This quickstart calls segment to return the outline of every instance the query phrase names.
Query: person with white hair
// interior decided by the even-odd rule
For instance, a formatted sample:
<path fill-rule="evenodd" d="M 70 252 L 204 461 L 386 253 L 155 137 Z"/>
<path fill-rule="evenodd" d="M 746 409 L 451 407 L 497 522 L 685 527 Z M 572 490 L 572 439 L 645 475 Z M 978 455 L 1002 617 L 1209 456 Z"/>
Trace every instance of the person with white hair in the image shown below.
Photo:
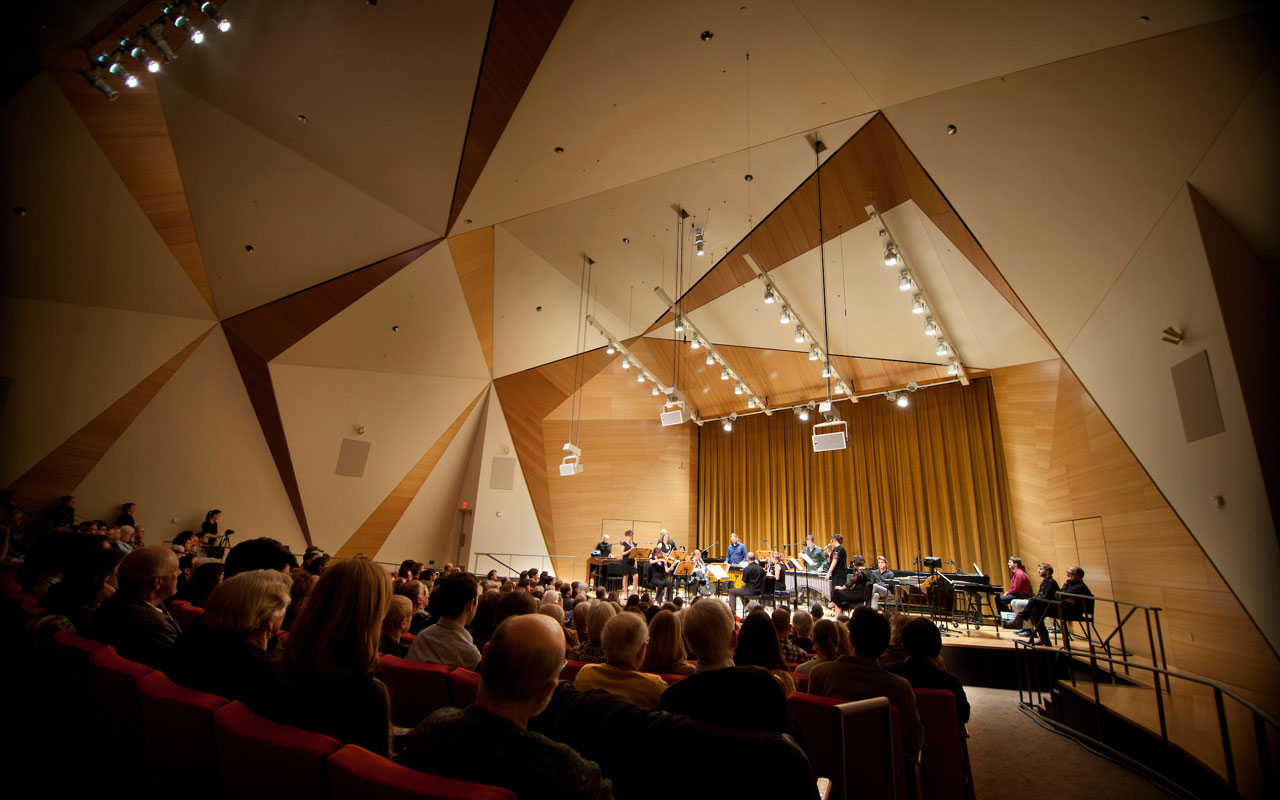
<path fill-rule="evenodd" d="M 667 688 L 666 682 L 657 675 L 639 671 L 644 661 L 648 639 L 648 628 L 643 617 L 633 613 L 623 613 L 608 620 L 603 632 L 603 644 L 606 662 L 601 664 L 586 664 L 577 675 L 573 685 L 579 690 L 602 689 L 627 697 L 638 705 L 658 709 L 661 695 Z"/>

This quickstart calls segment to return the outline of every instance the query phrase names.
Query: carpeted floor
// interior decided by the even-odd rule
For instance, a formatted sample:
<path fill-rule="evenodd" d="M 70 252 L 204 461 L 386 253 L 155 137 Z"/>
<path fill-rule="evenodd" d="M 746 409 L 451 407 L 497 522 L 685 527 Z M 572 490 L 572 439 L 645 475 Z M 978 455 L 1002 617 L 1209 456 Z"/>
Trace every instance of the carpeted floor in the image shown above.
<path fill-rule="evenodd" d="M 969 753 L 977 800 L 1026 799 L 1039 796 L 1122 797 L 1126 800 L 1166 799 L 1172 797 L 1139 774 L 1095 754 L 1068 738 L 1042 727 L 1019 710 L 1017 691 L 965 687 L 972 709 L 969 727 Z"/>

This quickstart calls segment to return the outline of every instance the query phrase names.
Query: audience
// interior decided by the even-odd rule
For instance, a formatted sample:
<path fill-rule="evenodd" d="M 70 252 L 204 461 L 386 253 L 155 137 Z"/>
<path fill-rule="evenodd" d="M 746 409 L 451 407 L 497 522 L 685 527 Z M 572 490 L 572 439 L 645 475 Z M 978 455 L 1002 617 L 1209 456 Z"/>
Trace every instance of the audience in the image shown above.
<path fill-rule="evenodd" d="M 889 645 L 878 660 L 881 666 L 887 669 L 906 660 L 908 656 L 907 650 L 903 644 L 902 637 L 903 628 L 911 618 L 908 614 L 897 613 L 890 616 L 890 636 Z"/>
<path fill-rule="evenodd" d="M 396 594 L 403 596 L 411 602 L 413 610 L 409 625 L 408 632 L 415 635 L 434 622 L 426 610 L 429 594 L 425 584 L 415 578 L 406 581 L 396 588 Z"/>
<path fill-rule="evenodd" d="M 83 636 L 112 645 L 122 657 L 156 668 L 163 668 L 169 649 L 180 635 L 181 627 L 161 604 L 175 594 L 179 572 L 177 555 L 165 548 L 149 547 L 133 551 L 124 557 L 117 570 L 118 590 L 89 615 L 79 630 Z"/>
<path fill-rule="evenodd" d="M 118 589 L 117 570 L 126 554 L 113 548 L 109 549 L 101 547 L 94 537 L 83 537 L 85 542 L 68 550 L 63 563 L 62 580 L 51 585 L 41 603 L 47 613 L 66 617 L 72 626 L 79 626 L 103 602 L 110 598 Z"/>
<path fill-rule="evenodd" d="M 958 722 L 962 728 L 970 719 L 970 706 L 961 683 L 937 664 L 940 659 L 942 643 L 941 635 L 936 625 L 927 618 L 914 617 L 902 629 L 902 639 L 909 656 L 904 662 L 888 667 L 889 671 L 906 679 L 915 689 L 937 689 L 950 691 L 955 697 Z"/>
<path fill-rule="evenodd" d="M 784 608 L 777 608 L 772 613 L 771 618 L 779 644 L 783 661 L 790 664 L 799 664 L 809 660 L 811 655 L 791 640 L 790 635 L 792 631 L 791 614 Z M 796 615 L 803 614 L 808 617 L 807 612 L 799 611 Z"/>
<path fill-rule="evenodd" d="M 179 591 L 178 597 L 197 607 L 203 607 L 211 593 L 224 580 L 225 572 L 225 565 L 219 562 L 214 561 L 198 564 L 193 570 L 189 580 L 184 587 L 185 591 Z"/>
<path fill-rule="evenodd" d="M 644 672 L 671 675 L 691 675 L 694 671 L 694 667 L 686 661 L 686 652 L 683 640 L 682 625 L 679 616 L 671 611 L 664 609 L 655 614 L 649 625 L 649 641 L 641 668 Z"/>
<path fill-rule="evenodd" d="M 609 620 L 618 613 L 612 604 L 605 602 L 597 601 L 590 604 L 590 609 L 586 616 L 587 622 L 587 640 L 568 652 L 566 659 L 586 663 L 606 663 L 606 657 L 602 644 L 602 637 L 604 629 Z"/>
<path fill-rule="evenodd" d="M 643 617 L 637 614 L 626 613 L 610 618 L 603 631 L 603 647 L 607 662 L 587 664 L 578 672 L 573 686 L 580 690 L 601 689 L 621 695 L 644 707 L 658 708 L 661 695 L 667 688 L 665 681 L 657 675 L 639 671 L 644 659 L 648 637 L 648 629 Z"/>
<path fill-rule="evenodd" d="M 578 641 L 575 631 L 565 623 L 565 613 L 562 605 L 553 603 L 543 603 L 538 609 L 537 613 L 545 615 L 554 619 L 562 626 L 566 638 L 567 646 L 571 648 L 578 645 Z"/>
<path fill-rule="evenodd" d="M 738 667 L 751 666 L 764 668 L 776 679 L 788 696 L 795 691 L 795 683 L 783 658 L 777 632 L 770 616 L 761 610 L 747 615 L 739 629 L 734 661 Z M 787 612 L 782 609 L 781 614 L 786 618 Z"/>
<path fill-rule="evenodd" d="M 180 635 L 170 651 L 166 672 L 173 681 L 185 686 L 224 697 L 252 702 L 271 689 L 276 660 L 269 654 L 269 642 L 280 632 L 289 602 L 291 581 L 277 571 L 257 570 L 239 574 L 216 586 L 206 600 L 201 617 Z"/>
<path fill-rule="evenodd" d="M 382 624 L 379 645 L 379 651 L 384 654 L 405 658 L 408 653 L 408 645 L 401 641 L 401 636 L 409 631 L 409 626 L 413 613 L 413 604 L 409 599 L 401 595 L 397 594 L 392 597 Z"/>
<path fill-rule="evenodd" d="M 390 576 L 368 559 L 350 559 L 338 561 L 322 573 L 286 642 L 274 690 L 259 700 L 253 710 L 282 723 L 328 735 L 346 744 L 356 744 L 383 756 L 390 754 L 389 697 L 385 686 L 376 677 L 379 656 L 377 645 L 391 595 Z"/>
<path fill-rule="evenodd" d="M 225 577 L 229 578 L 241 572 L 261 569 L 276 570 L 288 574 L 291 569 L 297 566 L 296 559 L 284 544 L 272 538 L 262 537 L 243 541 L 231 548 L 225 559 Z"/>
<path fill-rule="evenodd" d="M 846 629 L 833 620 L 827 619 L 821 619 L 814 627 L 814 644 L 818 655 L 814 658 L 798 665 L 794 671 L 797 674 L 809 674 L 820 664 L 834 661 L 841 655 L 848 655 L 852 651 L 845 646 L 840 633 Z"/>
<path fill-rule="evenodd" d="M 430 613 L 439 621 L 419 633 L 409 647 L 407 659 L 474 670 L 481 660 L 481 654 L 466 627 L 475 615 L 478 598 L 479 583 L 475 576 L 468 573 L 452 571 L 439 581 L 429 600 Z"/>
<path fill-rule="evenodd" d="M 586 761 L 570 747 L 528 730 L 529 721 L 546 707 L 555 691 L 564 659 L 565 641 L 559 625 L 542 614 L 512 616 L 499 625 L 488 647 L 481 671 L 476 703 L 466 709 L 446 708 L 436 711 L 414 729 L 396 760 L 405 766 L 438 775 L 501 786 L 517 794 L 523 800 L 569 800 L 612 797 L 611 785 L 594 762 Z"/>
<path fill-rule="evenodd" d="M 478 600 L 475 614 L 472 621 L 471 630 L 474 645 L 482 652 L 496 629 L 495 616 L 497 605 L 502 596 L 497 590 L 483 592 Z"/>
<path fill-rule="evenodd" d="M 494 622 L 495 630 L 507 617 L 536 613 L 539 603 L 533 594 L 527 591 L 517 591 L 500 598 L 494 612 Z"/>
<path fill-rule="evenodd" d="M 286 632 L 292 630 L 294 621 L 305 606 L 307 600 L 318 579 L 317 576 L 304 570 L 293 571 L 290 593 L 290 604 L 287 610 L 282 627 Z"/>
<path fill-rule="evenodd" d="M 815 654 L 814 644 L 812 639 L 814 622 L 813 616 L 807 611 L 801 609 L 794 612 L 791 619 L 791 623 L 794 633 L 790 638 L 791 643 L 805 652 L 809 658 Z"/>

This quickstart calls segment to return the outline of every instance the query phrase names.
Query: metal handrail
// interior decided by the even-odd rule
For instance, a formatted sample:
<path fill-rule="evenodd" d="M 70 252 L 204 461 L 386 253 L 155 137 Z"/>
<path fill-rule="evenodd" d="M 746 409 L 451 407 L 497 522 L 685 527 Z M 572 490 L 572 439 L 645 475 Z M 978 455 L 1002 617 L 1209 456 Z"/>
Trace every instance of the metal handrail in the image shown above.
<path fill-rule="evenodd" d="M 537 559 L 540 563 L 541 570 L 549 560 L 553 565 L 556 560 L 568 559 L 572 562 L 569 569 L 562 573 L 556 569 L 557 578 L 574 574 L 576 568 L 577 556 L 556 555 L 548 554 L 528 554 L 497 552 L 477 552 L 472 554 L 472 572 L 476 574 L 482 574 L 480 567 L 480 558 L 484 557 L 514 573 L 519 572 L 519 568 L 505 562 L 502 558 L 509 560 L 520 559 Z"/>
<path fill-rule="evenodd" d="M 1238 778 L 1223 698 L 1228 696 L 1252 714 L 1255 740 L 1262 786 L 1270 797 L 1276 794 L 1275 778 L 1269 756 L 1267 725 L 1280 732 L 1280 721 L 1237 692 L 1210 679 L 1183 673 L 1164 667 L 1129 662 L 1127 658 L 1119 659 L 1090 652 L 1089 657 L 1095 709 L 1098 719 L 1098 732 L 1102 730 L 1101 709 L 1104 705 L 1099 692 L 1099 661 L 1111 664 L 1111 673 L 1114 679 L 1114 664 L 1122 664 L 1126 667 L 1149 671 L 1154 675 L 1153 685 L 1162 743 L 1169 744 L 1168 729 L 1164 699 L 1171 679 L 1183 680 L 1211 688 L 1213 692 L 1227 775 L 1227 781 L 1233 790 L 1238 791 Z M 1030 666 L 1032 659 L 1023 657 L 1018 660 L 1027 667 L 1026 701 L 1024 698 L 1024 670 L 1018 669 L 1019 701 L 1022 705 L 1033 706 L 1035 696 L 1044 694 L 1036 674 Z M 1075 656 L 1069 648 L 1045 648 L 1032 642 L 1014 642 L 1016 652 L 1024 654 L 1028 651 L 1052 652 Z M 1071 687 L 1077 687 L 1075 672 L 1070 671 Z M 1166 689 L 1162 690 L 1159 676 L 1163 676 Z"/>
<path fill-rule="evenodd" d="M 1067 623 L 1077 620 L 1086 623 L 1086 634 L 1091 624 L 1101 640 L 1095 643 L 1093 636 L 1086 636 L 1090 653 L 1096 652 L 1095 645 L 1101 646 L 1109 655 L 1112 651 L 1112 639 L 1119 637 L 1119 651 L 1123 657 L 1120 663 L 1126 676 L 1129 675 L 1129 652 L 1125 638 L 1124 627 L 1138 611 L 1142 611 L 1146 626 L 1147 638 L 1152 660 L 1157 666 L 1168 668 L 1160 619 L 1161 607 L 1108 598 L 1071 593 L 1059 590 L 1053 600 L 1043 601 L 1058 608 L 1057 618 L 1062 622 L 1067 651 L 1071 651 L 1070 643 L 1072 638 Z M 1115 629 L 1103 639 L 1096 627 L 1096 613 L 1097 603 L 1110 603 L 1114 608 L 1117 621 Z M 1064 618 L 1062 606 L 1064 598 L 1072 598 L 1073 602 L 1088 602 L 1094 609 L 1086 613 L 1082 612 L 1079 620 Z M 1169 679 L 1165 677 L 1165 691 L 1171 691 Z M 1127 613 L 1121 614 L 1121 605 L 1129 607 Z M 1114 681 L 1116 671 L 1113 666 L 1110 672 Z"/>

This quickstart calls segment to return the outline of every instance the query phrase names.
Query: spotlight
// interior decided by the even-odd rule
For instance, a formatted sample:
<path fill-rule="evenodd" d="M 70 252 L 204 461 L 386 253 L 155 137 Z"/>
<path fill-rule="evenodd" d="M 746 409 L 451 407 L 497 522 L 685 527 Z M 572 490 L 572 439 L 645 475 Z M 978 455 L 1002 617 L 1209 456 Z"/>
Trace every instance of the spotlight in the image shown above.
<path fill-rule="evenodd" d="M 926 309 L 925 304 L 920 294 L 916 294 L 913 298 L 912 305 L 912 313 L 917 314 L 923 314 Z"/>
<path fill-rule="evenodd" d="M 784 306 L 781 310 L 779 320 L 781 324 L 790 324 L 793 319 L 792 315 L 789 309 Z"/>
<path fill-rule="evenodd" d="M 909 404 L 909 400 L 907 395 L 903 394 L 898 394 L 896 401 L 896 405 L 901 408 L 906 408 Z"/>
<path fill-rule="evenodd" d="M 838 381 L 835 387 L 836 394 L 848 394 L 848 390 L 846 386 L 842 381 Z"/>
<path fill-rule="evenodd" d="M 945 340 L 939 338 L 936 349 L 936 354 L 940 356 L 946 356 L 949 351 L 949 346 Z"/>
<path fill-rule="evenodd" d="M 621 367 L 624 369 L 629 369 L 631 365 L 629 359 L 624 356 L 621 363 Z"/>
<path fill-rule="evenodd" d="M 690 342 L 691 349 L 698 349 L 701 345 L 701 344 L 697 336 L 693 336 Z"/>
<path fill-rule="evenodd" d="M 720 377 L 721 380 L 728 380 L 730 376 L 726 369 L 722 369 Z"/>
<path fill-rule="evenodd" d="M 947 371 L 948 375 L 957 375 L 959 370 L 958 365 L 955 359 L 950 359 L 948 363 L 948 367 Z"/>
<path fill-rule="evenodd" d="M 147 71 L 154 74 L 160 70 L 161 64 L 150 56 L 140 44 L 133 44 L 129 50 L 129 54 L 135 59 L 144 64 Z M 130 43 L 121 43 L 128 47 Z"/>
<path fill-rule="evenodd" d="M 709 366 L 715 365 L 717 363 L 714 355 L 708 350 L 705 363 Z"/>
<path fill-rule="evenodd" d="M 825 362 L 821 374 L 823 378 L 829 378 L 833 375 L 829 362 Z"/>
<path fill-rule="evenodd" d="M 776 298 L 771 286 L 768 286 L 764 294 L 763 301 L 764 303 L 769 304 L 774 303 Z"/>
<path fill-rule="evenodd" d="M 124 68 L 119 61 L 119 54 L 115 55 L 114 60 L 104 53 L 98 56 L 98 62 L 106 67 L 108 72 L 123 79 L 125 85 L 129 88 L 136 88 L 139 84 L 138 79 Z"/>
<path fill-rule="evenodd" d="M 674 330 L 676 333 L 680 333 L 684 331 L 685 326 L 684 325 L 683 318 L 677 315 L 674 326 Z"/>
<path fill-rule="evenodd" d="M 749 396 L 747 403 L 747 407 L 750 409 L 757 407 L 754 398 L 750 397 Z"/>
<path fill-rule="evenodd" d="M 661 394 L 659 387 L 655 384 L 652 388 L 651 393 L 652 395 L 657 396 Z"/>
<path fill-rule="evenodd" d="M 734 394 L 739 395 L 743 394 L 743 387 L 741 383 L 736 383 L 734 389 Z"/>
<path fill-rule="evenodd" d="M 97 65 L 90 69 L 83 70 L 81 74 L 85 76 L 86 80 L 105 95 L 108 101 L 117 99 L 119 93 L 103 79 L 102 71 Z"/>
<path fill-rule="evenodd" d="M 173 23 L 176 28 L 189 34 L 191 41 L 196 44 L 202 43 L 204 39 L 204 34 L 193 24 L 188 16 L 184 13 L 180 12 L 172 6 L 167 6 L 162 9 L 162 13 L 173 19 Z"/>
<path fill-rule="evenodd" d="M 723 420 L 722 427 L 725 432 L 732 432 L 733 424 L 737 417 L 736 413 L 731 413 L 728 417 Z"/>
<path fill-rule="evenodd" d="M 617 350 L 613 341 L 611 340 L 608 345 L 605 352 L 609 355 L 616 354 Z"/>
<path fill-rule="evenodd" d="M 810 417 L 810 410 L 809 406 L 801 406 L 795 408 L 795 413 L 801 421 L 808 421 Z"/>
<path fill-rule="evenodd" d="M 904 269 L 900 273 L 899 289 L 902 291 L 910 291 L 915 288 L 914 283 L 908 271 Z"/>
<path fill-rule="evenodd" d="M 803 328 L 797 325 L 795 333 L 795 343 L 804 343 L 806 340 L 806 334 Z"/>
<path fill-rule="evenodd" d="M 226 32 L 230 30 L 231 26 L 231 22 L 220 15 L 218 7 L 211 2 L 204 2 L 200 7 L 201 12 L 205 14 L 210 20 L 214 21 L 221 32 Z"/>
<path fill-rule="evenodd" d="M 819 353 L 815 344 L 809 348 L 808 360 L 813 361 L 819 360 Z"/>
<path fill-rule="evenodd" d="M 178 56 L 168 44 L 163 35 L 163 23 L 156 23 L 146 27 L 144 32 L 156 48 L 162 55 L 166 62 L 170 62 L 176 60 Z"/>
<path fill-rule="evenodd" d="M 700 256 L 704 256 L 704 240 L 702 228 L 695 229 L 695 239 L 696 255 Z"/>
<path fill-rule="evenodd" d="M 924 328 L 924 333 L 927 335 L 938 335 L 938 328 L 933 318 L 928 316 Z"/>
<path fill-rule="evenodd" d="M 891 243 L 885 249 L 883 260 L 886 267 L 893 267 L 898 265 L 900 260 L 898 253 Z"/>
<path fill-rule="evenodd" d="M 643 372 L 637 373 L 637 383 L 645 383 L 645 376 Z"/>

